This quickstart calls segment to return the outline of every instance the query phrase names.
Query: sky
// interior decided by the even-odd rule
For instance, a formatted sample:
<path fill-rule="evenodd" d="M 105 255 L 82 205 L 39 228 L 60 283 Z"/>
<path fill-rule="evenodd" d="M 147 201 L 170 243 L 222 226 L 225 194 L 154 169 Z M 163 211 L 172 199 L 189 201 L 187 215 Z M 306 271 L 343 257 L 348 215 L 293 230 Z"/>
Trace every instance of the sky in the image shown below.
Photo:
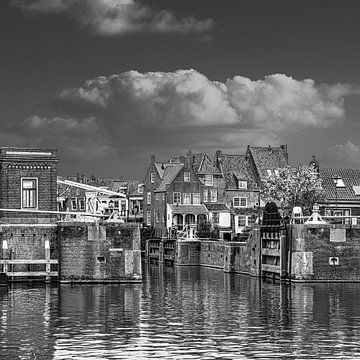
<path fill-rule="evenodd" d="M 247 145 L 262 146 L 288 144 L 290 164 L 308 163 L 314 153 L 322 167 L 360 167 L 360 12 L 358 1 L 336 0 L 150 0 L 1 0 L 0 6 L 0 146 L 42 147 L 59 149 L 58 175 L 81 174 L 143 180 L 153 153 L 160 162 L 172 155 L 184 154 L 190 149 L 194 152 L 206 152 L 212 156 L 217 149 L 229 154 L 243 154 Z"/>

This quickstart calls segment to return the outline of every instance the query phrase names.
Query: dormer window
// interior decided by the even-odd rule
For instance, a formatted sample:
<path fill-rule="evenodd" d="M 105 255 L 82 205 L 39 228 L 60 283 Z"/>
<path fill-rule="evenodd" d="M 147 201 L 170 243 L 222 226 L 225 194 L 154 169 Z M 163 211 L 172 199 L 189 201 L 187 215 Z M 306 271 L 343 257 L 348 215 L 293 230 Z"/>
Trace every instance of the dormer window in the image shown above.
<path fill-rule="evenodd" d="M 265 170 L 267 171 L 267 175 L 270 177 L 272 175 L 272 171 L 269 169 Z"/>
<path fill-rule="evenodd" d="M 155 177 L 153 172 L 151 172 L 150 175 L 150 182 L 153 183 L 155 182 Z"/>
<path fill-rule="evenodd" d="M 345 186 L 345 185 L 341 177 L 335 176 L 332 178 L 334 183 L 337 189 L 338 188 L 344 188 Z"/>
<path fill-rule="evenodd" d="M 238 188 L 241 189 L 247 189 L 247 181 L 241 180 L 239 180 L 238 183 Z"/>
<path fill-rule="evenodd" d="M 188 172 L 184 172 L 184 182 L 190 182 L 190 173 Z"/>

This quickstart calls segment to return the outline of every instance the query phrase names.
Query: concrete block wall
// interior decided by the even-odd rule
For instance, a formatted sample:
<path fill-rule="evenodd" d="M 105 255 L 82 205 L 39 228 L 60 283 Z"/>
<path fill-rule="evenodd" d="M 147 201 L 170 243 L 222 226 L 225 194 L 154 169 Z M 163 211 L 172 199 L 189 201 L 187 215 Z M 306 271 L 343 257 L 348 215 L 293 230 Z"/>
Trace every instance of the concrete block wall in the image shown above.
<path fill-rule="evenodd" d="M 60 273 L 60 282 L 136 282 L 141 280 L 141 261 L 140 238 L 140 230 L 138 224 L 106 224 L 60 223 L 58 229 Z"/>
<path fill-rule="evenodd" d="M 342 224 L 343 225 L 291 225 L 289 229 L 291 238 L 290 248 L 291 252 L 290 265 L 290 276 L 292 280 L 305 281 L 360 281 L 360 225 L 355 226 Z"/>

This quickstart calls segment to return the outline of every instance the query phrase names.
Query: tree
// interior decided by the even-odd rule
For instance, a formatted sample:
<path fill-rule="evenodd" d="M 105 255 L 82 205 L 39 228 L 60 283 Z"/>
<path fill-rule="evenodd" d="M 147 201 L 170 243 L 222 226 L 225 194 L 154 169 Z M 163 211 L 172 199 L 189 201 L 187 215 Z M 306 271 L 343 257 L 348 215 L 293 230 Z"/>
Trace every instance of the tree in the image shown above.
<path fill-rule="evenodd" d="M 263 182 L 261 193 L 266 200 L 272 200 L 279 201 L 283 210 L 289 214 L 294 206 L 302 206 L 304 214 L 310 215 L 312 208 L 315 203 L 324 201 L 325 197 L 324 191 L 322 187 L 322 182 L 313 166 L 302 165 L 296 168 L 292 168 L 289 166 L 279 169 L 279 171 L 273 174 Z"/>

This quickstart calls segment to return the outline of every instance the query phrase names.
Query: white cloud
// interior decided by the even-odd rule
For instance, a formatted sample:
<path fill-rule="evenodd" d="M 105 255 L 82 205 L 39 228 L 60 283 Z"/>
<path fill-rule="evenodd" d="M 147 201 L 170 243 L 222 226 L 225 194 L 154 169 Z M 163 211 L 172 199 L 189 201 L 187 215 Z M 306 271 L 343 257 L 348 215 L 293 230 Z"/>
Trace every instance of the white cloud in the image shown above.
<path fill-rule="evenodd" d="M 245 77 L 237 76 L 222 83 L 210 80 L 204 75 L 194 70 L 179 70 L 174 72 L 156 72 L 142 73 L 131 71 L 106 77 L 102 76 L 85 82 L 82 86 L 63 90 L 60 95 L 61 100 L 98 106 L 104 113 L 108 112 L 116 116 L 121 123 L 131 122 L 136 125 L 188 126 L 234 126 L 240 128 L 258 128 L 273 131 L 310 127 L 327 127 L 340 122 L 345 118 L 344 97 L 353 94 L 359 94 L 359 89 L 347 84 L 317 85 L 312 79 L 297 80 L 283 74 L 268 75 L 262 80 L 254 81 Z"/>
<path fill-rule="evenodd" d="M 137 0 L 29 0 L 12 0 L 11 4 L 16 7 L 28 12 L 35 13 L 55 13 L 64 14 L 76 20 L 81 26 L 89 29 L 96 34 L 107 35 L 117 35 L 138 32 L 177 33 L 200 33 L 210 31 L 214 25 L 212 20 L 198 20 L 193 17 L 187 17 L 179 19 L 172 12 L 165 10 L 155 10 Z"/>
<path fill-rule="evenodd" d="M 331 161 L 336 163 L 341 164 L 341 167 L 360 167 L 360 145 L 354 143 L 350 141 L 347 141 L 343 144 L 339 144 L 335 145 L 328 150 L 327 157 L 331 159 Z"/>

